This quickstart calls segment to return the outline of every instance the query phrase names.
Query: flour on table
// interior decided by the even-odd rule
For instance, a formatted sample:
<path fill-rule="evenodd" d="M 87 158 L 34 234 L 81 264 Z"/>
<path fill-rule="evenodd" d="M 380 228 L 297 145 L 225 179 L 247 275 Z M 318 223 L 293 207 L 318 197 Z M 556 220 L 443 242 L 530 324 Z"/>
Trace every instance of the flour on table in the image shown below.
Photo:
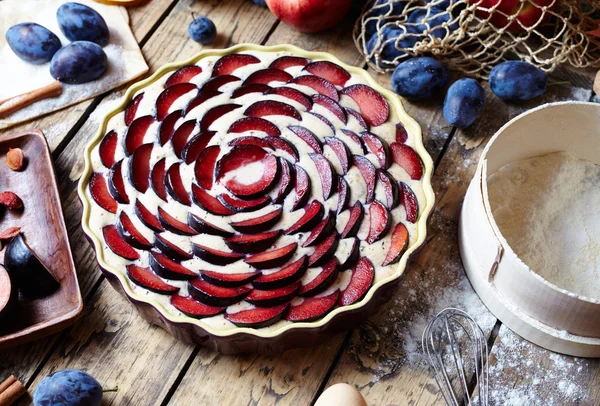
<path fill-rule="evenodd" d="M 490 204 L 496 222 L 502 234 L 516 254 L 535 272 L 553 284 L 573 293 L 600 300 L 600 166 L 578 159 L 567 153 L 559 152 L 515 162 L 505 166 L 489 177 L 488 184 Z"/>

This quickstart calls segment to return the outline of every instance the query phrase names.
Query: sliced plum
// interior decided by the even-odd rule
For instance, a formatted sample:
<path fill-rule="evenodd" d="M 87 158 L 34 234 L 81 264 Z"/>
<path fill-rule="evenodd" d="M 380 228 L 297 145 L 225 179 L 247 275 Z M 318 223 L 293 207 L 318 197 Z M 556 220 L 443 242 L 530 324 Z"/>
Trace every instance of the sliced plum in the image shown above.
<path fill-rule="evenodd" d="M 159 95 L 156 101 L 156 118 L 158 121 L 162 121 L 168 116 L 170 108 L 173 104 L 177 100 L 184 95 L 190 92 L 197 90 L 197 85 L 190 83 L 178 83 L 167 88 Z"/>
<path fill-rule="evenodd" d="M 295 177 L 294 188 L 296 195 L 292 208 L 292 212 L 300 208 L 304 207 L 310 197 L 311 191 L 311 183 L 310 178 L 307 173 L 300 165 L 297 164 L 294 166 L 295 170 Z"/>
<path fill-rule="evenodd" d="M 358 200 L 350 209 L 350 213 L 348 221 L 345 226 L 341 234 L 341 238 L 354 237 L 357 233 L 361 225 L 364 215 L 364 207 Z"/>
<path fill-rule="evenodd" d="M 364 257 L 361 257 L 353 269 L 351 278 L 349 283 L 345 290 L 341 292 L 338 302 L 339 306 L 347 306 L 357 302 L 367 293 L 373 282 L 375 273 L 373 265 L 369 259 Z"/>
<path fill-rule="evenodd" d="M 146 250 L 152 248 L 152 243 L 137 229 L 129 216 L 122 210 L 118 219 L 117 230 L 122 238 L 130 245 L 135 248 Z"/>
<path fill-rule="evenodd" d="M 346 124 L 347 122 L 347 117 L 345 112 L 342 108 L 337 101 L 334 100 L 327 96 L 319 94 L 316 94 L 312 96 L 313 103 L 316 105 L 320 105 L 328 110 L 337 118 L 343 123 Z"/>
<path fill-rule="evenodd" d="M 336 217 L 331 213 L 314 227 L 310 234 L 307 238 L 302 245 L 302 247 L 307 247 L 317 245 L 330 235 L 335 229 L 336 225 Z"/>
<path fill-rule="evenodd" d="M 408 134 L 406 129 L 402 123 L 397 123 L 396 126 L 395 138 L 397 143 L 405 143 L 408 139 Z"/>
<path fill-rule="evenodd" d="M 149 128 L 155 121 L 154 117 L 147 115 L 145 116 L 139 117 L 134 120 L 129 127 L 125 135 L 124 141 L 125 151 L 128 156 L 134 153 L 136 149 L 144 143 L 144 138 Z"/>
<path fill-rule="evenodd" d="M 231 215 L 235 213 L 234 211 L 229 209 L 222 204 L 217 198 L 212 196 L 204 189 L 200 187 L 195 184 L 192 184 L 192 194 L 194 203 L 208 212 L 213 214 L 222 215 Z"/>
<path fill-rule="evenodd" d="M 200 130 L 203 132 L 208 131 L 211 125 L 220 118 L 226 114 L 241 107 L 241 105 L 235 104 L 223 104 L 212 108 L 205 113 L 200 122 Z"/>
<path fill-rule="evenodd" d="M 151 178 L 151 183 L 152 189 L 156 194 L 161 199 L 166 202 L 167 200 L 167 194 L 165 182 L 166 172 L 166 160 L 167 159 L 163 158 L 154 165 L 150 176 Z"/>
<path fill-rule="evenodd" d="M 232 288 L 246 285 L 261 275 L 261 273 L 256 271 L 247 272 L 241 273 L 225 273 L 214 271 L 206 270 L 202 270 L 201 275 L 202 279 L 216 286 Z"/>
<path fill-rule="evenodd" d="M 312 107 L 312 100 L 305 95 L 305 94 L 294 88 L 288 87 L 283 86 L 274 88 L 265 92 L 265 94 L 270 95 L 275 95 L 283 97 L 289 99 L 298 103 L 302 105 L 306 110 L 310 110 Z"/>
<path fill-rule="evenodd" d="M 351 163 L 350 158 L 351 154 L 346 144 L 340 139 L 336 137 L 324 137 L 325 144 L 329 146 L 334 152 L 339 161 L 342 168 L 342 174 L 344 175 L 347 173 Z"/>
<path fill-rule="evenodd" d="M 290 67 L 298 66 L 303 67 L 310 63 L 310 60 L 306 58 L 295 56 L 289 56 L 288 55 L 279 57 L 272 62 L 268 67 L 278 69 L 284 70 Z"/>
<path fill-rule="evenodd" d="M 221 94 L 223 94 L 217 90 L 206 89 L 202 88 L 194 98 L 190 100 L 183 111 L 182 115 L 185 117 L 186 116 L 197 107 L 204 103 L 208 100 Z"/>
<path fill-rule="evenodd" d="M 298 244 L 296 242 L 285 246 L 260 253 L 249 255 L 244 260 L 246 263 L 258 269 L 268 269 L 281 266 L 287 262 L 293 255 L 297 248 Z"/>
<path fill-rule="evenodd" d="M 356 84 L 347 87 L 342 90 L 341 93 L 348 96 L 353 99 L 358 106 L 361 114 L 367 123 L 371 126 L 379 126 L 387 121 L 389 114 L 389 105 L 382 95 L 371 87 L 363 84 Z"/>
<path fill-rule="evenodd" d="M 324 200 L 328 200 L 332 196 L 336 190 L 337 182 L 337 174 L 329 161 L 326 157 L 321 154 L 317 154 L 311 153 L 309 156 L 315 165 L 320 178 L 323 195 Z"/>
<path fill-rule="evenodd" d="M 198 319 L 215 316 L 224 312 L 227 307 L 221 307 L 209 306 L 198 301 L 189 296 L 173 295 L 170 300 L 171 305 L 184 314 L 190 317 Z"/>
<path fill-rule="evenodd" d="M 351 268 L 355 265 L 358 260 L 360 256 L 360 241 L 356 238 L 352 238 L 352 244 L 349 250 L 348 256 L 346 257 L 344 261 L 339 264 L 340 271 L 345 271 Z"/>
<path fill-rule="evenodd" d="M 353 163 L 359 170 L 366 184 L 366 194 L 365 203 L 369 203 L 374 200 L 374 196 L 376 181 L 376 170 L 374 166 L 366 157 L 358 155 L 353 155 Z"/>
<path fill-rule="evenodd" d="M 406 250 L 408 246 L 409 239 L 409 235 L 408 231 L 406 227 L 403 223 L 398 223 L 394 228 L 392 232 L 391 241 L 388 251 L 384 260 L 381 266 L 387 266 L 398 262 L 402 255 Z"/>
<path fill-rule="evenodd" d="M 237 69 L 247 65 L 252 64 L 260 63 L 260 60 L 256 57 L 251 55 L 245 54 L 230 54 L 222 57 L 216 62 L 213 68 L 212 76 L 214 77 L 220 75 L 227 75 L 233 73 Z"/>
<path fill-rule="evenodd" d="M 268 308 L 258 307 L 241 311 L 234 313 L 229 313 L 225 315 L 225 318 L 232 323 L 239 327 L 256 328 L 263 328 L 274 324 L 281 320 L 288 308 L 288 304 L 284 304 L 277 306 Z"/>
<path fill-rule="evenodd" d="M 296 163 L 299 159 L 299 155 L 297 150 L 295 146 L 285 139 L 280 137 L 267 136 L 265 139 L 274 150 L 279 150 L 285 152 L 295 159 Z"/>
<path fill-rule="evenodd" d="M 271 307 L 287 303 L 296 296 L 300 288 L 300 282 L 298 281 L 290 285 L 272 290 L 264 290 L 254 289 L 245 299 L 245 301 L 259 307 Z"/>
<path fill-rule="evenodd" d="M 204 83 L 201 88 L 201 91 L 217 91 L 223 86 L 228 83 L 229 83 L 241 80 L 239 77 L 232 75 L 220 75 L 211 78 Z"/>
<path fill-rule="evenodd" d="M 338 86 L 343 87 L 345 84 L 351 77 L 350 73 L 345 69 L 334 63 L 327 61 L 322 60 L 313 62 L 304 67 L 304 70 L 309 72 L 316 76 L 321 77 Z"/>
<path fill-rule="evenodd" d="M 104 239 L 106 244 L 115 254 L 124 258 L 131 261 L 139 259 L 140 256 L 138 252 L 123 239 L 120 235 L 115 225 L 106 225 L 102 230 Z"/>
<path fill-rule="evenodd" d="M 339 95 L 337 90 L 333 84 L 327 80 L 323 78 L 317 76 L 311 75 L 304 75 L 294 78 L 289 82 L 299 85 L 306 86 L 311 88 L 318 93 L 329 97 L 336 101 L 339 101 Z"/>
<path fill-rule="evenodd" d="M 280 82 L 287 83 L 293 76 L 283 70 L 274 68 L 266 68 L 253 72 L 243 83 L 243 85 L 258 84 L 262 84 L 267 85 L 272 82 Z"/>
<path fill-rule="evenodd" d="M 230 288 L 218 286 L 209 283 L 203 279 L 197 278 L 188 283 L 189 292 L 192 298 L 200 302 L 210 306 L 225 307 L 232 305 L 242 300 L 247 296 L 251 289 L 251 288 L 242 286 L 234 288 Z"/>
<path fill-rule="evenodd" d="M 336 290 L 326 296 L 307 298 L 300 304 L 291 307 L 285 318 L 287 321 L 298 322 L 308 322 L 320 319 L 330 312 L 336 305 L 340 294 L 340 290 Z"/>
<path fill-rule="evenodd" d="M 160 223 L 158 219 L 149 209 L 145 207 L 139 199 L 136 199 L 135 208 L 135 212 L 137 216 L 144 225 L 156 232 L 161 232 L 165 230 Z"/>
<path fill-rule="evenodd" d="M 129 162 L 129 174 L 131 182 L 135 189 L 142 193 L 146 192 L 150 185 L 150 162 L 154 144 L 148 143 L 149 144 L 144 144 L 137 149 L 132 156 Z"/>
<path fill-rule="evenodd" d="M 366 154 L 368 152 L 366 149 L 362 140 L 357 134 L 352 131 L 346 129 L 342 129 L 341 132 L 347 137 L 348 137 L 352 144 L 361 151 Z"/>
<path fill-rule="evenodd" d="M 136 116 L 137 110 L 139 105 L 143 98 L 144 94 L 143 92 L 134 97 L 128 104 L 125 110 L 124 117 L 125 125 L 128 126 L 132 123 Z"/>
<path fill-rule="evenodd" d="M 169 142 L 175 131 L 175 126 L 178 120 L 182 117 L 183 113 L 182 110 L 176 110 L 171 113 L 160 123 L 159 128 L 159 142 L 162 147 L 168 142 Z"/>
<path fill-rule="evenodd" d="M 228 144 L 229 146 L 244 145 L 254 145 L 260 147 L 264 149 L 274 149 L 270 145 L 265 139 L 254 136 L 242 136 L 231 140 Z"/>
<path fill-rule="evenodd" d="M 178 261 L 182 261 L 192 259 L 193 255 L 179 247 L 175 244 L 167 239 L 163 236 L 159 234 L 155 234 L 154 246 L 166 255 L 172 259 Z"/>
<path fill-rule="evenodd" d="M 173 150 L 176 156 L 181 159 L 182 155 L 181 156 L 182 152 L 192 135 L 197 129 L 196 125 L 198 121 L 194 120 L 188 120 L 180 125 L 175 131 L 171 139 L 171 143 L 173 147 Z"/>
<path fill-rule="evenodd" d="M 170 87 L 177 84 L 190 82 L 194 77 L 202 73 L 202 67 L 195 65 L 189 65 L 179 68 L 178 70 L 171 74 L 165 83 L 165 87 Z"/>
<path fill-rule="evenodd" d="M 111 168 L 116 161 L 115 156 L 118 143 L 118 134 L 113 130 L 112 130 L 106 134 L 102 140 L 99 146 L 99 154 L 102 164 L 107 168 Z"/>
<path fill-rule="evenodd" d="M 393 162 L 402 167 L 413 180 L 418 180 L 422 179 L 423 173 L 423 164 L 418 154 L 408 145 L 395 142 L 390 145 Z"/>
<path fill-rule="evenodd" d="M 281 133 L 278 127 L 271 122 L 265 119 L 258 117 L 245 117 L 236 121 L 231 125 L 227 131 L 229 133 L 241 133 L 249 131 L 256 131 L 263 132 L 270 136 L 278 137 Z"/>
<path fill-rule="evenodd" d="M 211 131 L 207 131 L 196 135 L 191 138 L 181 152 L 181 156 L 188 165 L 190 165 L 195 162 L 203 151 L 204 151 L 208 144 L 216 133 L 217 132 Z"/>
<path fill-rule="evenodd" d="M 313 200 L 305 209 L 304 214 L 292 225 L 287 229 L 283 233 L 287 235 L 310 230 L 320 222 L 323 216 L 324 212 L 324 208 L 322 203 L 317 200 Z"/>
<path fill-rule="evenodd" d="M 387 169 L 391 163 L 391 158 L 390 154 L 389 147 L 386 142 L 382 140 L 377 136 L 369 132 L 363 132 L 361 135 L 364 144 L 368 152 L 369 152 L 376 156 L 381 168 Z"/>
<path fill-rule="evenodd" d="M 316 246 L 314 252 L 309 256 L 308 263 L 308 267 L 315 267 L 323 265 L 327 261 L 332 258 L 336 251 L 339 242 L 339 238 L 336 231 L 331 232 L 325 239 Z"/>
<path fill-rule="evenodd" d="M 120 160 L 112 167 L 109 173 L 109 180 L 108 184 L 111 195 L 120 203 L 129 204 L 129 198 L 126 191 L 124 177 L 123 178 L 122 166 L 123 160 Z"/>
<path fill-rule="evenodd" d="M 247 234 L 258 233 L 267 230 L 271 228 L 278 222 L 282 215 L 283 209 L 280 207 L 266 214 L 253 218 L 246 219 L 244 220 L 231 222 L 230 225 L 232 228 L 239 232 Z"/>
<path fill-rule="evenodd" d="M 160 207 L 158 207 L 158 217 L 161 224 L 165 229 L 179 235 L 185 235 L 189 236 L 199 234 L 186 223 L 180 221 L 173 216 L 170 215 L 167 211 Z"/>
<path fill-rule="evenodd" d="M 294 166 L 290 162 L 283 158 L 278 157 L 279 163 L 280 161 L 281 173 L 278 182 L 274 187 L 277 192 L 273 200 L 273 202 L 278 204 L 282 203 L 285 198 L 290 192 L 294 185 L 294 181 L 295 173 Z"/>
<path fill-rule="evenodd" d="M 149 257 L 149 264 L 153 271 L 158 275 L 166 279 L 173 280 L 191 280 L 199 276 L 197 273 L 187 268 L 163 254 L 155 251 L 151 251 Z"/>
<path fill-rule="evenodd" d="M 271 202 L 271 198 L 267 195 L 250 200 L 245 200 L 239 199 L 230 195 L 226 193 L 224 193 L 217 196 L 218 200 L 227 208 L 236 212 L 244 212 L 255 211 L 263 207 L 267 206 Z"/>
<path fill-rule="evenodd" d="M 400 202 L 400 195 L 399 188 L 397 182 L 387 171 L 378 168 L 377 173 L 378 181 L 383 189 L 385 198 L 385 205 L 388 210 L 392 210 L 397 207 Z"/>
<path fill-rule="evenodd" d="M 335 135 L 336 130 L 335 126 L 331 123 L 331 121 L 324 116 L 320 114 L 310 111 L 309 114 L 310 114 L 318 119 L 324 124 L 331 130 L 331 136 Z"/>
<path fill-rule="evenodd" d="M 279 270 L 268 274 L 262 274 L 257 278 L 252 281 L 253 286 L 258 289 L 266 290 L 282 288 L 282 287 L 290 285 L 300 280 L 307 270 L 308 264 L 307 256 L 304 256 L 299 259 L 291 263 L 286 265 Z"/>
<path fill-rule="evenodd" d="M 416 196 L 412 190 L 407 184 L 403 182 L 399 182 L 400 196 L 400 204 L 405 208 L 406 216 L 407 221 L 414 224 L 417 221 L 419 208 L 418 203 Z"/>
<path fill-rule="evenodd" d="M 233 251 L 241 253 L 255 253 L 263 251 L 272 246 L 281 234 L 281 230 L 274 230 L 256 234 L 237 234 L 225 239 L 226 245 Z"/>
<path fill-rule="evenodd" d="M 164 281 L 150 270 L 150 268 L 141 267 L 133 264 L 131 264 L 126 267 L 127 275 L 132 282 L 155 293 L 166 295 L 172 295 L 178 292 L 179 288 Z"/>
<path fill-rule="evenodd" d="M 350 192 L 348 184 L 346 180 L 342 177 L 338 177 L 338 184 L 337 189 L 338 195 L 338 199 L 336 212 L 338 215 L 348 206 L 350 198 Z"/>
<path fill-rule="evenodd" d="M 289 131 L 290 130 L 310 147 L 315 153 L 322 154 L 323 150 L 321 141 L 314 133 L 305 127 L 293 125 L 288 127 Z"/>
<path fill-rule="evenodd" d="M 218 250 L 201 244 L 193 243 L 192 248 L 195 255 L 205 261 L 215 265 L 227 265 L 237 261 L 244 257 L 244 255 L 239 253 L 229 252 Z"/>
<path fill-rule="evenodd" d="M 339 274 L 339 268 L 337 259 L 333 258 L 322 267 L 320 273 L 311 281 L 301 287 L 299 295 L 305 297 L 309 297 L 314 296 L 324 291 L 334 283 Z"/>
<path fill-rule="evenodd" d="M 102 174 L 98 173 L 93 173 L 90 179 L 89 186 L 90 193 L 94 201 L 102 208 L 107 211 L 111 213 L 116 214 L 118 207 L 118 203 L 112 196 L 109 190 L 106 180 Z"/>
<path fill-rule="evenodd" d="M 168 170 L 165 179 L 166 189 L 169 195 L 174 199 L 180 203 L 187 206 L 191 206 L 191 201 L 190 196 L 184 186 L 180 169 L 181 163 L 176 161 Z"/>
<path fill-rule="evenodd" d="M 233 235 L 233 233 L 211 223 L 207 220 L 201 218 L 194 214 L 190 212 L 188 215 L 188 223 L 196 232 L 204 234 L 215 235 L 224 237 L 228 237 Z"/>
<path fill-rule="evenodd" d="M 18 289 L 16 285 L 12 281 L 8 273 L 3 266 L 0 266 L 0 319 L 6 316 L 13 308 L 17 300 L 18 296 Z"/>
<path fill-rule="evenodd" d="M 263 84 L 256 83 L 242 86 L 234 90 L 231 97 L 233 99 L 237 98 L 253 93 L 258 93 L 262 94 L 270 90 L 271 88 L 270 86 Z"/>
<path fill-rule="evenodd" d="M 250 199 L 263 195 L 273 187 L 280 173 L 279 161 L 277 157 L 254 145 L 241 145 L 233 147 L 227 154 L 225 154 L 217 164 L 215 171 L 217 181 L 227 188 L 230 192 L 239 197 Z M 245 170 L 253 175 L 259 174 L 260 178 L 254 181 L 250 182 L 242 177 L 241 172 L 250 166 L 252 169 Z"/>
<path fill-rule="evenodd" d="M 201 187 L 208 190 L 212 189 L 215 170 L 217 165 L 217 161 L 221 151 L 219 145 L 215 145 L 208 147 L 201 151 L 196 160 L 194 169 L 196 180 Z"/>
<path fill-rule="evenodd" d="M 300 114 L 293 106 L 286 103 L 270 100 L 264 100 L 262 101 L 258 101 L 249 106 L 244 113 L 246 116 L 253 117 L 263 117 L 275 115 L 289 116 L 299 121 L 303 120 Z"/>
<path fill-rule="evenodd" d="M 348 118 L 353 117 L 358 123 L 361 128 L 366 131 L 369 128 L 367 123 L 361 114 L 356 111 L 356 110 L 350 108 L 346 108 L 344 109 L 346 113 Z"/>
<path fill-rule="evenodd" d="M 369 214 L 370 222 L 368 235 L 366 239 L 367 244 L 371 244 L 383 238 L 388 232 L 391 225 L 391 214 L 383 204 L 376 200 L 374 200 L 369 207 Z"/>

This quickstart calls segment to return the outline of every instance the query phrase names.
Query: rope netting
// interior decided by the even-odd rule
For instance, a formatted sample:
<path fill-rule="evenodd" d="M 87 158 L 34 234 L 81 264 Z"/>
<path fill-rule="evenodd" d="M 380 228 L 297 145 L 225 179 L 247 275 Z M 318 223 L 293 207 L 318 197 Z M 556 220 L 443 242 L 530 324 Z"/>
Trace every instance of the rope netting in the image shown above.
<path fill-rule="evenodd" d="M 568 63 L 577 68 L 600 67 L 600 0 L 430 0 L 426 3 L 418 0 L 372 0 L 366 4 L 354 28 L 354 41 L 370 66 L 380 72 L 392 71 L 399 63 L 413 56 L 429 55 L 439 59 L 451 69 L 458 70 L 471 77 L 486 78 L 493 67 L 504 60 L 522 60 L 537 66 L 547 72 L 552 72 L 559 64 Z"/>

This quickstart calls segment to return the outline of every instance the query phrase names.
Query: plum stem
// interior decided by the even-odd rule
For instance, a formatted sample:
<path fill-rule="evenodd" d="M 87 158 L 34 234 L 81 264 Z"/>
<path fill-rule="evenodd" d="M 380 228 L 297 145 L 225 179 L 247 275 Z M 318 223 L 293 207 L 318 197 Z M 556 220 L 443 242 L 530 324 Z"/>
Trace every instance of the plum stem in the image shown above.
<path fill-rule="evenodd" d="M 195 18 L 194 12 L 191 12 L 192 17 L 194 22 L 196 21 L 196 16 Z"/>
<path fill-rule="evenodd" d="M 547 84 L 547 86 L 556 86 L 565 85 L 569 85 L 572 83 L 569 81 L 560 81 L 558 82 L 552 82 Z"/>
<path fill-rule="evenodd" d="M 102 393 L 113 392 L 117 392 L 119 389 L 117 385 L 116 387 L 108 389 L 102 389 Z"/>

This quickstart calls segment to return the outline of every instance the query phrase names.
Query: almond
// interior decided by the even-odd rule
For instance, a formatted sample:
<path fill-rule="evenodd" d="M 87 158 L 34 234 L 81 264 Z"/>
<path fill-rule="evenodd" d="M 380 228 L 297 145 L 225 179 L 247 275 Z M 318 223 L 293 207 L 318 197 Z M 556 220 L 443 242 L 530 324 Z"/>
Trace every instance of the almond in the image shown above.
<path fill-rule="evenodd" d="M 0 205 L 6 206 L 10 210 L 18 209 L 23 207 L 23 203 L 20 197 L 13 192 L 7 191 L 0 193 Z"/>
<path fill-rule="evenodd" d="M 9 240 L 11 239 L 20 233 L 21 227 L 10 227 L 6 229 L 1 231 L 0 232 L 0 240 Z"/>
<path fill-rule="evenodd" d="M 7 164 L 10 169 L 14 171 L 19 171 L 23 166 L 24 158 L 24 154 L 20 148 L 10 148 L 6 156 L 7 160 Z"/>

